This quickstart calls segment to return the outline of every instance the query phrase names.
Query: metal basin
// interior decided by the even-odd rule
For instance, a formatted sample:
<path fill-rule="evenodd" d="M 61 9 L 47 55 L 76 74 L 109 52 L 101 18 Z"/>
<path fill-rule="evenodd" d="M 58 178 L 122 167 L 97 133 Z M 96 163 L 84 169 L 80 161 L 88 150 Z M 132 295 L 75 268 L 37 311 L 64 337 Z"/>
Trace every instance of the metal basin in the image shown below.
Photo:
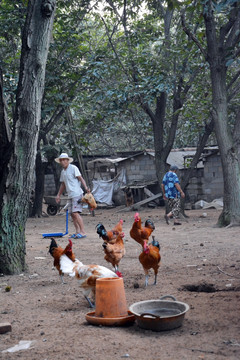
<path fill-rule="evenodd" d="M 145 329 L 156 331 L 160 331 L 171 330 L 177 328 L 181 326 L 186 312 L 189 310 L 189 305 L 185 303 L 177 301 L 172 295 L 167 295 L 162 297 L 158 300 L 151 300 L 143 301 L 132 304 L 129 308 L 130 312 L 135 315 L 136 322 L 139 327 Z M 171 298 L 173 300 L 163 300 L 167 298 Z"/>

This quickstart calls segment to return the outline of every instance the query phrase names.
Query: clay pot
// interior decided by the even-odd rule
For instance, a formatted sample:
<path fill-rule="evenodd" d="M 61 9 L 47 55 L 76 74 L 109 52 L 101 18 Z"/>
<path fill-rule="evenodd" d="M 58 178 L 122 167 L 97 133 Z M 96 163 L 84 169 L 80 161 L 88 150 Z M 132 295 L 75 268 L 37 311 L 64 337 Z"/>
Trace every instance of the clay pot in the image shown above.
<path fill-rule="evenodd" d="M 121 278 L 101 278 L 96 280 L 96 286 L 95 309 L 95 313 L 96 317 L 107 318 L 113 318 L 124 317 L 128 316 L 128 311 L 125 293 L 123 279 Z"/>

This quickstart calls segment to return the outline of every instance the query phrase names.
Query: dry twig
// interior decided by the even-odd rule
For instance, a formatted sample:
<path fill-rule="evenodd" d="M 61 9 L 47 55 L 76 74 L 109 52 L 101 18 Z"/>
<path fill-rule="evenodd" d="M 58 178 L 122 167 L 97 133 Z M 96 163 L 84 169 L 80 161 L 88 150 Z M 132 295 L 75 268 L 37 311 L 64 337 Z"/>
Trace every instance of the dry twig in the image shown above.
<path fill-rule="evenodd" d="M 240 279 L 240 277 L 237 277 L 231 274 L 229 274 L 225 272 L 218 266 L 217 265 L 218 270 L 228 276 L 232 278 Z"/>

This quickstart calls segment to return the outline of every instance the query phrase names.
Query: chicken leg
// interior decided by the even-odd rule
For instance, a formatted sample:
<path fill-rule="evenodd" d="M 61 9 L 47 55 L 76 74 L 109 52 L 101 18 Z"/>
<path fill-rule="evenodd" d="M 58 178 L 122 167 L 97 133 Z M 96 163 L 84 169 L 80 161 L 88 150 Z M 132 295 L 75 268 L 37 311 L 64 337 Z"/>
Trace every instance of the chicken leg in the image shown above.
<path fill-rule="evenodd" d="M 91 308 L 94 308 L 95 306 L 91 301 L 89 297 L 85 295 L 84 296 L 88 302 Z"/>

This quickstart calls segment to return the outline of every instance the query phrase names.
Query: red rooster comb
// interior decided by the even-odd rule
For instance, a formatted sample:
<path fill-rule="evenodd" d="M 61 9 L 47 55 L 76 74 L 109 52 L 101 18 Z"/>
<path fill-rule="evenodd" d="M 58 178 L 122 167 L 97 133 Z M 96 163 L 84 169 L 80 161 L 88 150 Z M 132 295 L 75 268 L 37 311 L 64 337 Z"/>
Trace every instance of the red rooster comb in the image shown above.
<path fill-rule="evenodd" d="M 69 239 L 69 244 L 72 248 L 72 241 L 73 240 Z"/>
<path fill-rule="evenodd" d="M 139 212 L 135 213 L 134 218 L 135 222 L 138 222 L 139 220 L 139 213 L 137 213 Z"/>
<path fill-rule="evenodd" d="M 123 219 L 120 219 L 120 223 L 123 224 Z"/>
<path fill-rule="evenodd" d="M 120 278 L 123 278 L 122 273 L 118 271 L 116 271 L 116 275 Z"/>

